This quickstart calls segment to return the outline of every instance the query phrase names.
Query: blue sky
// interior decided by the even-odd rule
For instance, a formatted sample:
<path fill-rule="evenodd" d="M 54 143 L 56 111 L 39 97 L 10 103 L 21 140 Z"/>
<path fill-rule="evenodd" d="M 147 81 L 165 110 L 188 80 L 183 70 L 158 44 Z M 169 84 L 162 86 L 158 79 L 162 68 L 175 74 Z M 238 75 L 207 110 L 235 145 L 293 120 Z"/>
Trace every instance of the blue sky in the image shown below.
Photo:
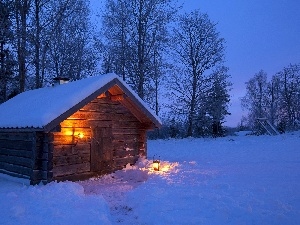
<path fill-rule="evenodd" d="M 245 95 L 245 82 L 247 81 L 262 69 L 267 73 L 269 78 L 284 67 L 290 64 L 300 63 L 300 0 L 201 0 L 178 0 L 178 4 L 183 5 L 182 12 L 197 9 L 208 14 L 212 21 L 217 22 L 217 28 L 221 35 L 226 41 L 226 61 L 225 65 L 229 67 L 232 78 L 233 85 L 233 89 L 231 93 L 232 99 L 230 110 L 232 115 L 227 117 L 227 121 L 226 125 L 232 126 L 236 126 L 240 120 L 243 113 L 241 107 L 239 98 Z M 96 7 L 101 5 L 102 0 L 91 0 L 93 11 L 98 11 Z"/>
<path fill-rule="evenodd" d="M 227 125 L 235 126 L 240 120 L 242 113 L 239 98 L 245 95 L 245 82 L 249 80 L 255 73 L 262 69 L 267 72 L 269 78 L 289 64 L 300 63 L 300 0 L 201 0 L 181 0 L 180 3 L 183 4 L 183 10 L 187 12 L 194 9 L 200 9 L 200 11 L 208 13 L 209 17 L 215 22 L 218 22 L 217 28 L 221 36 L 225 38 L 226 42 L 226 64 L 230 69 L 230 73 L 232 77 L 233 89 L 231 93 L 232 97 L 232 102 L 230 108 L 232 115 L 227 118 Z"/>

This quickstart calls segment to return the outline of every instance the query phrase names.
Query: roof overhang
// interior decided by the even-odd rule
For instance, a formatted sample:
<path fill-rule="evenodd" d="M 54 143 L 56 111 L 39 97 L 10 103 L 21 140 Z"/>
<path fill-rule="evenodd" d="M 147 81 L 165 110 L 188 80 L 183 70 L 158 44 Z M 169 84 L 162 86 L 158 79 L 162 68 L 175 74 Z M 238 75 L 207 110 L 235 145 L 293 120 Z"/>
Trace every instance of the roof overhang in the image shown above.
<path fill-rule="evenodd" d="M 47 132 L 54 131 L 57 126 L 72 115 L 97 98 L 102 97 L 110 98 L 113 101 L 118 101 L 125 107 L 141 122 L 144 129 L 152 129 L 161 127 L 161 121 L 145 103 L 121 78 L 114 74 L 107 74 L 105 75 L 95 76 L 52 87 L 48 87 L 26 91 L 0 105 L 0 130 L 22 130 L 26 131 L 41 130 Z"/>
<path fill-rule="evenodd" d="M 143 102 L 138 96 L 134 94 L 132 90 L 129 90 L 129 87 L 118 79 L 119 78 L 115 78 L 104 85 L 96 91 L 72 107 L 46 125 L 44 127 L 44 131 L 49 132 L 51 131 L 58 125 L 63 121 L 82 108 L 90 102 L 100 96 L 104 97 L 108 97 L 114 101 L 118 101 L 125 107 L 142 123 L 146 125 L 145 127 L 150 130 L 152 129 L 159 128 L 163 125 L 162 124 L 158 117 L 154 115 L 151 111 Z"/>

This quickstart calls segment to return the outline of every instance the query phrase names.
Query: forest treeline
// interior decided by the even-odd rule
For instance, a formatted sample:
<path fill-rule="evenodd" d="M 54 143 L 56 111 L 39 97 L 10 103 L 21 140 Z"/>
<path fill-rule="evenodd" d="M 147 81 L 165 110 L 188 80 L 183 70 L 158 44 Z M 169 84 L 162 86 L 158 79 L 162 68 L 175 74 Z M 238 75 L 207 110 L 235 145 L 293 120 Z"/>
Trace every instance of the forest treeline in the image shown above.
<path fill-rule="evenodd" d="M 180 7 L 175 0 L 105 0 L 103 7 L 93 10 L 98 12 L 98 23 L 93 22 L 89 2 L 85 0 L 0 0 L 0 103 L 1 103 L 24 91 L 52 85 L 54 77 L 65 77 L 75 81 L 86 77 L 113 72 L 117 74 L 132 87 L 135 92 L 162 118 L 164 124 L 163 129 L 152 134 L 155 137 L 216 136 L 222 136 L 224 131 L 223 126 L 226 116 L 230 114 L 228 108 L 230 101 L 229 93 L 232 87 L 230 80 L 229 69 L 225 63 L 225 53 L 226 43 L 218 31 L 215 22 L 211 20 L 207 14 L 197 10 L 188 13 L 182 12 Z"/>
<path fill-rule="evenodd" d="M 267 73 L 262 70 L 255 74 L 246 84 L 246 95 L 241 99 L 242 107 L 248 111 L 248 115 L 242 119 L 240 126 L 243 127 L 247 127 L 255 131 L 259 130 L 258 118 L 265 118 L 281 132 L 295 130 L 300 128 L 300 63 L 298 64 L 294 64 L 288 65 L 274 75 L 268 80 Z"/>

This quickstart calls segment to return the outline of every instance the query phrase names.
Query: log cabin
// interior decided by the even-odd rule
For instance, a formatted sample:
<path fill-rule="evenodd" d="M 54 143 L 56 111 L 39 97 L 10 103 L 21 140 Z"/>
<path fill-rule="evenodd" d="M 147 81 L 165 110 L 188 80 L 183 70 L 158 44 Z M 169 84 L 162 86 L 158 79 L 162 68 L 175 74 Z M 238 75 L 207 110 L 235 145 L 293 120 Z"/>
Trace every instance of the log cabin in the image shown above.
<path fill-rule="evenodd" d="M 147 156 L 147 144 L 146 131 L 161 127 L 161 121 L 133 91 L 127 84 L 114 74 L 107 74 L 71 82 L 58 78 L 58 85 L 27 91 L 22 93 L 0 105 L 0 172 L 12 176 L 28 179 L 31 184 L 46 183 L 56 180 L 60 181 L 67 180 L 77 180 L 86 179 L 98 175 L 109 173 L 123 168 L 128 164 L 133 164 L 142 156 Z"/>

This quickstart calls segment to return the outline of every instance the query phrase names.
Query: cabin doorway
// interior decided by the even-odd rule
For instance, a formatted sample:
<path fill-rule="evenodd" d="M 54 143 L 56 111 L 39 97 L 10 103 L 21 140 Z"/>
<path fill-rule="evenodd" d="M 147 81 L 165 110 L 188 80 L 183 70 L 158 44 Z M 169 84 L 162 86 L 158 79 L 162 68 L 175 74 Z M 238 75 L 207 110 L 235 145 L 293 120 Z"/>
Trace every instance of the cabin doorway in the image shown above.
<path fill-rule="evenodd" d="M 103 174 L 108 173 L 112 171 L 112 153 L 113 147 L 112 142 L 113 138 L 111 125 L 110 127 L 100 127 L 96 126 L 98 127 L 92 128 L 92 133 L 93 137 L 91 143 L 91 171 L 97 173 Z"/>

